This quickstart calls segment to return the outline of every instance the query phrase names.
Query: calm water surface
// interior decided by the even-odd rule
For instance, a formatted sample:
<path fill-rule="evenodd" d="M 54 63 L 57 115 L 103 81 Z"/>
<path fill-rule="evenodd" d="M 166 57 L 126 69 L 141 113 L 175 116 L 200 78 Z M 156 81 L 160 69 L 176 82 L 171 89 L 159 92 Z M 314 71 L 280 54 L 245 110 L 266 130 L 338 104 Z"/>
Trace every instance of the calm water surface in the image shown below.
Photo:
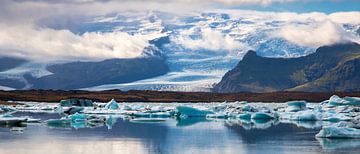
<path fill-rule="evenodd" d="M 320 128 L 316 127 L 311 129 L 299 126 L 295 124 L 272 121 L 257 122 L 251 124 L 237 120 L 220 120 L 198 119 L 194 118 L 183 120 L 167 119 L 166 122 L 150 123 L 135 123 L 119 118 L 114 123 L 105 125 L 93 126 L 86 126 L 83 124 L 74 124 L 70 126 L 52 127 L 42 124 L 28 124 L 25 126 L 10 128 L 4 126 L 0 128 L 0 154 L 33 154 L 37 153 L 56 154 L 70 154 L 74 153 L 89 154 L 95 154 L 104 153 L 108 154 L 117 153 L 129 153 L 133 154 L 140 153 L 192 153 L 196 154 L 201 153 L 258 153 L 262 154 L 283 153 L 360 153 L 360 140 L 339 140 L 317 139 L 314 137 Z M 18 113 L 15 115 L 30 115 L 36 118 L 41 118 L 44 120 L 52 118 L 59 118 L 60 116 L 56 114 L 36 113 Z M 311 123 L 306 125 L 311 127 Z"/>

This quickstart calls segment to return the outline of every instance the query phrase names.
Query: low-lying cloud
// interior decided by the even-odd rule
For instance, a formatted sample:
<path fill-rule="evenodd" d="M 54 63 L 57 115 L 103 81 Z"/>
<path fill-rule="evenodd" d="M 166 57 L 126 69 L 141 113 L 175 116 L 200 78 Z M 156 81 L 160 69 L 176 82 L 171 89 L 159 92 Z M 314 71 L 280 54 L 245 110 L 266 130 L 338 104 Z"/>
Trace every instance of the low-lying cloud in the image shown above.
<path fill-rule="evenodd" d="M 191 30 L 189 31 L 184 31 L 179 35 L 172 39 L 173 42 L 177 44 L 181 44 L 183 47 L 194 50 L 200 50 L 221 51 L 233 51 L 243 49 L 246 47 L 245 45 L 226 34 L 224 34 L 218 31 L 214 30 L 210 28 L 204 28 L 206 29 L 202 29 L 198 32 L 195 32 Z M 200 37 L 198 38 L 191 38 L 192 33 L 200 33 Z"/>
<path fill-rule="evenodd" d="M 325 45 L 331 45 L 331 44 L 347 42 L 351 41 L 355 41 L 353 37 L 349 34 L 342 28 L 340 26 L 333 23 L 329 21 L 316 25 L 292 25 L 286 26 L 273 33 L 274 36 L 283 38 L 288 41 L 295 44 L 302 46 L 312 47 L 314 48 Z"/>
<path fill-rule="evenodd" d="M 126 33 L 120 32 L 104 33 L 96 32 L 86 33 L 82 35 L 77 35 L 67 30 L 57 30 L 46 28 L 39 28 L 28 26 L 18 26 L 10 27 L 2 25 L 1 24 L 0 29 L 0 56 L 9 56 L 22 58 L 39 61 L 55 61 L 59 60 L 61 61 L 84 60 L 99 60 L 111 58 L 132 58 L 140 56 L 147 45 L 148 47 L 148 40 L 154 36 L 145 36 L 137 35 L 133 36 Z"/>

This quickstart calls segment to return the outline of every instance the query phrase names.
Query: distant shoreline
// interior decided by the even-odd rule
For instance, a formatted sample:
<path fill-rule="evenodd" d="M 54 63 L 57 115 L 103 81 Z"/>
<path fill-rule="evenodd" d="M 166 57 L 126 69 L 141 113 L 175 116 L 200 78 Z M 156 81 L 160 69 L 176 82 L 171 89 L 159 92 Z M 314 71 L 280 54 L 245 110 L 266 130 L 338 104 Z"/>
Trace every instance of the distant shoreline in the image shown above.
<path fill-rule="evenodd" d="M 0 90 L 0 101 L 23 101 L 46 102 L 58 102 L 63 99 L 76 98 L 92 99 L 93 101 L 106 102 L 113 98 L 119 102 L 163 102 L 167 103 L 176 102 L 189 102 L 193 103 L 204 102 L 244 101 L 255 102 L 283 102 L 295 100 L 305 100 L 309 102 L 320 102 L 328 99 L 333 95 L 337 95 L 341 97 L 347 96 L 360 97 L 360 92 L 281 92 L 259 93 L 251 93 L 247 92 L 235 93 L 221 93 L 199 92 L 179 92 L 157 91 L 140 91 L 136 90 L 126 91 L 115 90 L 101 91 L 90 91 L 72 90 L 68 91 L 58 90 L 25 90 L 3 91 Z"/>

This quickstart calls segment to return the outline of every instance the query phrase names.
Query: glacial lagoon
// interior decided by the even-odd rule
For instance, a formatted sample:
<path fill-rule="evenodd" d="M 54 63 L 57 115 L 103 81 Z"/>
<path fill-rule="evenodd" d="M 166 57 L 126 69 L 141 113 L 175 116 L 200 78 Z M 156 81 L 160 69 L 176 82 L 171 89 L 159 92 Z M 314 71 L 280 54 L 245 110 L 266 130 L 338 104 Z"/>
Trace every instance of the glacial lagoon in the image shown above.
<path fill-rule="evenodd" d="M 11 117 L 30 117 L 40 122 L 26 122 L 14 125 L 0 125 L 0 154 L 41 153 L 61 154 L 82 153 L 86 154 L 111 153 L 239 153 L 358 153 L 360 149 L 360 139 L 354 138 L 339 139 L 315 137 L 325 127 L 333 127 L 337 128 L 358 127 L 356 122 L 347 120 L 347 116 L 358 116 L 357 106 L 347 107 L 330 107 L 330 110 L 326 109 L 326 103 L 307 103 L 304 107 L 302 102 L 274 103 L 249 103 L 245 102 L 225 103 L 200 103 L 196 104 L 178 103 L 119 103 L 118 107 L 112 109 L 111 105 L 118 104 L 111 101 L 96 109 L 84 109 L 80 114 L 76 113 L 69 116 L 58 110 L 58 104 L 40 103 L 27 103 L 26 107 L 19 106 L 15 107 L 16 111 L 11 113 Z M 257 110 L 253 113 L 264 113 L 277 115 L 277 118 L 254 118 L 254 114 L 248 119 L 234 114 L 239 109 L 248 111 Z M 307 118 L 309 111 L 314 111 L 315 117 L 319 120 L 292 120 L 300 117 Z M 182 116 L 172 116 L 171 112 L 177 109 L 181 111 L 184 109 L 190 115 Z M 51 119 L 57 121 L 65 117 L 71 121 L 62 123 L 50 123 Z M 320 115 L 315 112 L 320 105 L 322 107 L 321 116 L 322 120 L 319 119 Z M 78 120 L 83 115 L 88 118 L 84 120 Z M 169 116 L 161 112 L 163 111 L 170 112 Z M 205 116 L 200 115 L 204 112 L 209 113 Z M 101 122 L 101 117 L 107 119 Z M 75 121 L 70 119 L 75 117 Z"/>

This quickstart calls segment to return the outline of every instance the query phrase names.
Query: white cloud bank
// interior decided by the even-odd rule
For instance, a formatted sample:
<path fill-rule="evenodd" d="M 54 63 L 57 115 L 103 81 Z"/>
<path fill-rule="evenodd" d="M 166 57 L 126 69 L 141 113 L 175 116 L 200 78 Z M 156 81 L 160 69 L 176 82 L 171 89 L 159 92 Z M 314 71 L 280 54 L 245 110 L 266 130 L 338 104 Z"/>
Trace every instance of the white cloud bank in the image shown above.
<path fill-rule="evenodd" d="M 67 30 L 57 30 L 46 28 L 37 28 L 29 26 L 17 26 L 9 27 L 4 25 L 0 25 L 0 56 L 10 56 L 39 61 L 50 61 L 59 60 L 63 61 L 80 60 L 99 60 L 111 58 L 133 58 L 141 55 L 144 47 L 148 46 L 148 40 L 153 38 L 153 36 L 145 36 L 137 35 L 133 36 L 126 33 L 119 32 L 107 33 L 98 33 L 94 32 L 81 35 L 77 35 Z"/>
<path fill-rule="evenodd" d="M 195 32 L 192 30 L 188 31 L 184 31 L 179 35 L 174 37 L 172 40 L 174 43 L 179 44 L 189 49 L 196 50 L 200 50 L 202 49 L 214 51 L 232 51 L 241 49 L 245 49 L 245 45 L 226 34 L 224 34 L 216 30 L 214 30 L 210 28 L 205 28 L 200 30 L 200 38 L 194 39 L 189 36 Z"/>
<path fill-rule="evenodd" d="M 326 21 L 326 22 L 318 24 L 319 25 L 293 25 L 285 26 L 277 31 L 275 31 L 273 35 L 276 37 L 280 37 L 290 42 L 301 46 L 314 47 L 314 48 L 325 45 L 331 45 L 331 44 L 347 42 L 352 41 L 356 41 L 356 38 L 353 37 L 349 34 L 342 28 L 338 25 L 330 21 Z"/>

